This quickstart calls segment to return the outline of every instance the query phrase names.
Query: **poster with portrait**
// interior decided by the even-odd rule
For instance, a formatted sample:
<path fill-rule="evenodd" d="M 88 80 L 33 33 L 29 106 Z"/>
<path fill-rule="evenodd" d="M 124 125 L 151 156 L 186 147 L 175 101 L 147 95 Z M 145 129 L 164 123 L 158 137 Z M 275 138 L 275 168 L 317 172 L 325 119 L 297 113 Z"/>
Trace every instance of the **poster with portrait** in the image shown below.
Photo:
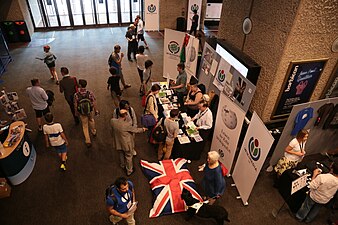
<path fill-rule="evenodd" d="M 322 98 L 331 98 L 338 97 L 338 60 L 335 67 L 333 70 L 332 74 L 322 95 Z"/>
<path fill-rule="evenodd" d="M 277 119 L 286 118 L 290 113 L 294 105 L 308 102 L 324 69 L 327 59 L 320 59 L 316 60 L 300 61 L 295 61 L 291 62 L 288 69 L 286 78 L 285 79 L 271 118 L 272 119 Z"/>

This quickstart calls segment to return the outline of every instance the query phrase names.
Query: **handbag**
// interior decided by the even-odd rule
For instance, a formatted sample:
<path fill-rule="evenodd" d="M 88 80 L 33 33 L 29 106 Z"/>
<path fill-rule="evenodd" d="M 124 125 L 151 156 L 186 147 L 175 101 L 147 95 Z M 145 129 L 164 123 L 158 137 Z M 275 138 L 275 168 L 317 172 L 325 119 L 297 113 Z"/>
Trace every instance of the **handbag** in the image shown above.
<path fill-rule="evenodd" d="M 141 117 L 141 124 L 145 127 L 151 127 L 155 125 L 156 124 L 156 120 L 154 116 L 151 114 L 143 114 Z"/>

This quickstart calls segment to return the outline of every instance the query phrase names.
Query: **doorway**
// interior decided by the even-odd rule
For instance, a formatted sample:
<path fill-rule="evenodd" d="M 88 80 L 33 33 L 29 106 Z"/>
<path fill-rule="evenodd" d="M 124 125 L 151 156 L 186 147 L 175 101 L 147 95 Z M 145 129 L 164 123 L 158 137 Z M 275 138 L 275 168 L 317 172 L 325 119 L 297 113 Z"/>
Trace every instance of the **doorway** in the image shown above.
<path fill-rule="evenodd" d="M 115 24 L 119 25 L 132 23 L 137 15 L 141 15 L 143 8 L 143 0 L 27 0 L 27 2 L 34 25 L 35 28 L 49 28 L 68 27 L 102 25 Z"/>

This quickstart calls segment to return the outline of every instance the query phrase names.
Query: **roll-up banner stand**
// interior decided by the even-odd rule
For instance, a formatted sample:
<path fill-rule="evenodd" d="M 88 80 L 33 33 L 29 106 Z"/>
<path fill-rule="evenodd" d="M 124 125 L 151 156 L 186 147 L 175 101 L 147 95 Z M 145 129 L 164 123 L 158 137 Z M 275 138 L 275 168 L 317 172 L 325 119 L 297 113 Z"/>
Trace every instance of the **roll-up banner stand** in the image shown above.
<path fill-rule="evenodd" d="M 175 80 L 178 74 L 177 68 L 177 64 L 179 64 L 182 60 L 185 64 L 189 82 L 190 76 L 196 76 L 197 60 L 197 53 L 199 45 L 198 39 L 194 37 L 183 32 L 178 31 L 169 29 L 165 29 L 164 38 L 164 47 L 163 77 L 168 78 Z"/>
<path fill-rule="evenodd" d="M 159 0 L 145 0 L 144 5 L 145 3 L 145 16 L 144 20 L 145 24 L 145 31 L 158 31 L 159 29 Z"/>
<path fill-rule="evenodd" d="M 262 167 L 268 153 L 273 143 L 274 139 L 262 121 L 259 117 L 256 112 L 254 112 L 249 126 L 242 145 L 232 176 L 243 203 L 246 205 L 258 175 Z"/>
<path fill-rule="evenodd" d="M 190 30 L 192 22 L 191 20 L 194 15 L 194 14 L 193 10 L 197 10 L 197 14 L 199 17 L 198 25 L 197 30 L 199 30 L 200 26 L 201 13 L 202 5 L 202 0 L 189 0 L 187 19 L 187 30 Z"/>
<path fill-rule="evenodd" d="M 213 138 L 211 146 L 211 150 L 217 151 L 220 155 L 220 160 L 228 169 L 228 175 L 230 172 L 237 147 L 237 145 L 239 138 L 245 115 L 245 112 L 239 107 L 235 103 L 222 93 L 221 92 L 217 114 L 214 132 Z"/>

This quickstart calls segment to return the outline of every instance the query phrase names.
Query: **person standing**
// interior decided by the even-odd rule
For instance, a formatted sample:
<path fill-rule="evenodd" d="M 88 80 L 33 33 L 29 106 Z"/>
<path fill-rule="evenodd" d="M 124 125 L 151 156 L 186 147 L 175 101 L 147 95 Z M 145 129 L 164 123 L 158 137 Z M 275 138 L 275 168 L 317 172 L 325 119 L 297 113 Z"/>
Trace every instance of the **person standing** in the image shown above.
<path fill-rule="evenodd" d="M 167 131 L 167 134 L 166 139 L 164 143 L 159 143 L 158 152 L 158 159 L 159 161 L 163 159 L 169 159 L 171 155 L 172 150 L 174 143 L 174 141 L 177 136 L 179 132 L 179 127 L 178 122 L 176 122 L 177 119 L 179 114 L 179 110 L 177 109 L 172 109 L 170 112 L 170 116 L 169 118 L 162 118 L 162 120 L 164 119 L 164 126 Z M 159 124 L 161 123 L 159 120 Z"/>
<path fill-rule="evenodd" d="M 179 63 L 177 66 L 178 75 L 176 79 L 176 82 L 172 82 L 171 85 L 171 89 L 172 89 L 176 92 L 178 99 L 178 103 L 180 104 L 180 108 L 184 106 L 184 97 L 187 93 L 187 87 L 186 89 L 187 81 L 187 75 L 185 71 L 185 64 L 183 63 Z"/>
<path fill-rule="evenodd" d="M 47 124 L 43 125 L 43 130 L 45 137 L 46 146 L 47 148 L 50 146 L 54 147 L 58 154 L 60 158 L 61 162 L 60 168 L 62 171 L 66 171 L 67 150 L 68 142 L 68 141 L 62 127 L 60 123 L 54 123 L 54 118 L 52 113 L 48 113 L 45 115 L 45 119 L 47 123 Z"/>
<path fill-rule="evenodd" d="M 89 131 L 90 128 L 91 133 L 94 137 L 97 135 L 97 131 L 95 125 L 94 115 L 98 115 L 99 113 L 96 103 L 96 99 L 92 91 L 90 91 L 86 89 L 87 84 L 87 80 L 81 79 L 79 81 L 79 86 L 80 86 L 77 93 L 75 93 L 74 98 L 74 106 L 76 110 L 76 114 L 79 115 L 82 125 L 83 131 L 85 138 L 85 142 L 88 148 L 92 146 Z"/>
<path fill-rule="evenodd" d="M 335 161 L 331 166 L 330 173 L 325 174 L 321 174 L 321 170 L 317 168 L 313 172 L 311 181 L 309 185 L 310 191 L 302 205 L 296 214 L 296 218 L 301 221 L 305 220 L 306 223 L 309 223 L 314 220 L 314 219 L 319 212 L 321 207 L 330 201 L 335 195 L 338 189 L 338 165 Z"/>
<path fill-rule="evenodd" d="M 194 16 L 190 19 L 192 23 L 191 26 L 189 34 L 190 34 L 191 36 L 192 32 L 194 32 L 194 36 L 196 36 L 197 30 L 199 19 L 199 17 L 197 13 L 197 10 L 193 10 L 194 15 L 192 15 Z"/>
<path fill-rule="evenodd" d="M 118 73 L 117 75 L 117 69 L 114 67 L 110 67 L 109 71 L 111 75 L 108 79 L 107 84 L 108 84 L 106 89 L 111 91 L 111 95 L 113 99 L 113 102 L 115 106 L 118 106 L 118 102 L 120 102 L 122 93 L 119 85 L 120 77 Z"/>
<path fill-rule="evenodd" d="M 187 98 L 184 104 L 186 106 L 187 110 L 187 115 L 191 117 L 193 117 L 198 113 L 199 109 L 198 110 L 198 105 L 203 99 L 203 94 L 201 90 L 199 89 L 198 84 L 198 80 L 194 77 L 192 76 L 189 83 L 190 85 L 190 89 L 187 95 Z"/>
<path fill-rule="evenodd" d="M 127 110 L 127 114 L 126 121 L 127 122 L 134 127 L 137 128 L 137 119 L 135 111 L 130 105 L 130 103 L 126 100 L 121 100 L 119 103 L 119 107 L 117 108 L 113 111 L 113 116 L 111 117 L 118 119 L 120 116 L 120 110 L 123 109 Z M 135 149 L 135 145 L 134 138 L 131 140 L 133 141 L 132 146 L 133 151 L 133 156 L 136 156 L 137 154 L 136 150 Z M 133 135 L 134 136 L 135 136 L 134 132 Z"/>
<path fill-rule="evenodd" d="M 125 55 L 121 52 L 121 48 L 119 45 L 115 45 L 114 47 L 114 51 L 109 57 L 108 62 L 109 68 L 111 67 L 115 67 L 117 70 L 117 74 L 121 75 L 120 76 L 121 82 L 124 88 L 124 89 L 132 87 L 131 86 L 130 84 L 126 84 L 124 78 L 122 71 L 122 60 L 124 56 Z"/>
<path fill-rule="evenodd" d="M 144 52 L 145 48 L 142 45 L 138 47 L 138 54 L 136 54 L 136 58 L 137 66 L 138 73 L 140 78 L 141 84 L 143 83 L 143 72 L 145 68 L 145 61 L 148 60 L 148 55 L 145 55 Z"/>
<path fill-rule="evenodd" d="M 209 200 L 209 204 L 214 204 L 214 202 L 224 194 L 226 183 L 222 172 L 222 168 L 219 162 L 219 154 L 215 151 L 210 151 L 209 153 L 208 151 L 207 163 L 199 167 L 199 171 L 204 171 L 204 176 L 202 181 L 202 185 L 205 192 L 205 197 Z"/>
<path fill-rule="evenodd" d="M 61 73 L 63 77 L 61 81 L 60 82 L 59 89 L 61 93 L 64 93 L 64 96 L 71 110 L 74 120 L 76 124 L 79 124 L 79 117 L 76 115 L 74 105 L 74 95 L 77 91 L 78 87 L 78 85 L 76 77 L 71 76 L 70 77 L 68 68 L 64 67 L 61 68 Z"/>
<path fill-rule="evenodd" d="M 144 23 L 140 16 L 141 15 L 137 15 L 136 17 L 137 25 L 137 39 L 139 43 L 140 40 L 144 42 L 146 50 L 148 47 L 148 45 L 144 37 Z"/>
<path fill-rule="evenodd" d="M 128 42 L 128 47 L 127 56 L 129 61 L 132 62 L 133 62 L 132 58 L 131 57 L 131 53 L 135 54 L 134 55 L 134 59 L 136 60 L 136 55 L 138 47 L 138 44 L 137 39 L 135 26 L 134 24 L 130 24 L 129 28 L 128 26 L 128 31 L 127 31 L 125 36 Z"/>
<path fill-rule="evenodd" d="M 59 82 L 58 77 L 55 67 L 56 56 L 50 51 L 50 47 L 49 45 L 45 45 L 44 47 L 43 45 L 44 54 L 44 58 L 41 58 L 37 57 L 37 59 L 43 60 L 45 64 L 46 64 L 50 71 L 51 77 L 52 80 L 56 79 L 56 83 L 58 86 Z"/>
<path fill-rule="evenodd" d="M 111 123 L 113 139 L 113 148 L 119 152 L 120 162 L 120 166 L 126 170 L 127 176 L 130 176 L 135 170 L 133 166 L 133 148 L 134 138 L 133 133 L 141 133 L 146 131 L 146 128 L 138 128 L 130 124 L 127 120 L 128 111 L 122 108 L 119 113 L 119 119 L 113 118 L 111 119 Z"/>
<path fill-rule="evenodd" d="M 36 115 L 36 119 L 38 126 L 38 131 L 42 131 L 42 116 L 50 112 L 49 107 L 47 102 L 48 98 L 47 94 L 43 88 L 41 88 L 39 79 L 35 78 L 31 80 L 32 87 L 27 87 L 26 92 L 31 100 L 32 106 L 34 110 Z"/>
<path fill-rule="evenodd" d="M 153 62 L 151 60 L 147 60 L 145 63 L 145 70 L 143 72 L 143 84 L 142 82 L 143 88 L 143 94 L 146 95 L 148 94 L 151 88 L 151 74 Z"/>
<path fill-rule="evenodd" d="M 106 209 L 110 215 L 109 220 L 115 225 L 121 220 L 126 219 L 128 225 L 135 225 L 134 212 L 130 213 L 128 211 L 132 204 L 136 202 L 135 197 L 135 192 L 133 183 L 129 180 L 124 177 L 120 177 L 115 180 L 114 185 L 111 185 L 106 191 Z M 135 207 L 137 206 L 132 206 Z"/>

